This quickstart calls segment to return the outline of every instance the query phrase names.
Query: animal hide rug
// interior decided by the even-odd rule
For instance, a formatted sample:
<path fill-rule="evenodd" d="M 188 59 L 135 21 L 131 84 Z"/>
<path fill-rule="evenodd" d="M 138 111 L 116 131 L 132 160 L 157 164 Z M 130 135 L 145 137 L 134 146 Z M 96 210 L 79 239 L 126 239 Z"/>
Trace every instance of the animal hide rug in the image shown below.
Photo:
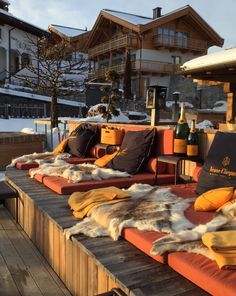
<path fill-rule="evenodd" d="M 84 163 L 76 165 L 70 164 L 60 159 L 52 163 L 45 163 L 41 165 L 36 169 L 31 171 L 30 174 L 31 178 L 33 178 L 35 174 L 40 174 L 50 176 L 60 176 L 68 180 L 68 182 L 77 183 L 83 181 L 95 180 L 99 180 L 122 177 L 129 177 L 130 174 L 116 170 L 111 169 L 107 168 L 101 168 L 93 164 L 88 163 Z"/>
<path fill-rule="evenodd" d="M 123 228 L 128 227 L 135 227 L 141 230 L 145 230 L 163 232 L 177 232 L 183 229 L 188 229 L 194 226 L 190 221 L 185 218 L 184 213 L 185 209 L 193 202 L 193 199 L 185 199 L 178 197 L 168 188 L 164 188 L 154 187 L 150 185 L 142 184 L 135 184 L 126 190 L 132 197 L 131 199 L 116 204 L 100 206 L 92 211 L 91 216 L 86 218 L 65 231 L 67 238 L 76 233 L 82 233 L 88 236 L 94 237 L 99 236 L 110 236 L 115 240 L 117 240 L 121 234 Z"/>
<path fill-rule="evenodd" d="M 128 227 L 134 227 L 140 230 L 163 232 L 167 232 L 167 235 L 155 241 L 151 253 L 161 255 L 166 252 L 177 251 L 187 251 L 205 255 L 210 258 L 212 258 L 210 253 L 206 247 L 201 243 L 201 237 L 205 232 L 214 231 L 221 229 L 236 229 L 236 222 L 235 218 L 236 212 L 236 205 L 226 207 L 219 213 L 208 223 L 197 226 L 193 224 L 184 216 L 184 212 L 193 202 L 194 198 L 181 198 L 172 193 L 170 188 L 160 188 L 142 184 L 135 184 L 126 190 L 133 197 L 129 200 L 112 205 L 101 206 L 92 211 L 91 216 L 82 220 L 72 227 L 65 230 L 65 234 L 67 238 L 74 234 L 81 233 L 91 237 L 104 236 L 109 236 L 116 241 L 121 234 L 123 228 Z"/>
<path fill-rule="evenodd" d="M 63 159 L 70 157 L 70 154 L 66 153 L 55 154 L 51 152 L 46 152 L 42 153 L 35 153 L 21 156 L 14 159 L 12 161 L 7 167 L 9 168 L 11 167 L 15 167 L 16 163 L 21 162 L 29 163 L 30 162 L 35 162 L 39 164 L 48 163 L 52 163 L 58 160 Z"/>

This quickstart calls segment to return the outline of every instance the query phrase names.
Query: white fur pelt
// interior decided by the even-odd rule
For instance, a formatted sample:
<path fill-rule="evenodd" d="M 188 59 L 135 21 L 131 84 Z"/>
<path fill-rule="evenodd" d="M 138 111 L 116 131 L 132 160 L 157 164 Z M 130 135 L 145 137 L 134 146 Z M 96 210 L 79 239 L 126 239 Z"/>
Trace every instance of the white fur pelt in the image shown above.
<path fill-rule="evenodd" d="M 36 169 L 31 171 L 30 174 L 31 178 L 33 178 L 35 174 L 40 174 L 50 176 L 60 176 L 68 180 L 68 182 L 77 183 L 83 181 L 95 180 L 99 180 L 122 177 L 128 177 L 131 175 L 126 172 L 123 172 L 107 168 L 101 168 L 93 164 L 87 163 L 77 164 L 79 165 L 70 164 L 61 159 L 60 159 L 50 163 L 45 163 L 41 165 Z"/>
<path fill-rule="evenodd" d="M 82 220 L 72 227 L 65 230 L 65 234 L 67 238 L 74 234 L 81 233 L 91 237 L 108 236 L 117 241 L 124 227 L 134 227 L 140 230 L 163 232 L 169 233 L 167 235 L 155 241 L 151 253 L 161 255 L 166 252 L 181 251 L 186 251 L 204 255 L 211 259 L 213 258 L 210 252 L 201 242 L 201 238 L 204 233 L 213 231 L 231 229 L 236 229 L 236 203 L 229 206 L 225 206 L 221 212 L 217 214 L 210 222 L 200 225 L 194 225 L 184 216 L 184 211 L 193 203 L 194 199 L 190 198 L 186 199 L 177 196 L 172 193 L 170 188 L 160 188 L 142 184 L 135 184 L 126 190 L 133 197 L 126 201 L 111 205 L 101 206 L 92 211 L 91 216 Z"/>
<path fill-rule="evenodd" d="M 13 167 L 15 167 L 16 163 L 19 162 L 23 162 L 27 163 L 31 162 L 35 162 L 39 164 L 48 163 L 52 163 L 58 160 L 63 159 L 70 157 L 70 154 L 66 153 L 55 154 L 51 152 L 38 153 L 34 152 L 36 153 L 24 155 L 16 158 L 11 161 L 11 163 L 7 166 L 8 168 Z"/>
<path fill-rule="evenodd" d="M 65 231 L 67 238 L 76 233 L 82 233 L 88 236 L 110 236 L 117 241 L 124 227 L 134 227 L 143 230 L 163 232 L 178 232 L 179 230 L 193 228 L 194 225 L 184 217 L 184 212 L 194 200 L 192 199 L 185 199 L 178 197 L 168 188 L 159 188 L 144 184 L 135 184 L 126 190 L 122 189 L 131 195 L 131 199 L 111 205 L 100 206 L 92 211 L 91 216 L 79 222 L 74 226 L 66 230 Z"/>
<path fill-rule="evenodd" d="M 179 231 L 178 233 L 172 233 L 155 241 L 152 249 L 150 254 L 157 254 L 161 255 L 168 251 L 168 252 L 179 251 L 188 251 L 190 245 L 195 243 L 199 240 L 199 247 L 202 243 L 200 241 L 203 234 L 207 232 L 211 232 L 219 230 L 236 230 L 236 203 L 233 203 L 224 207 L 209 223 L 203 224 L 197 226 L 192 229 Z M 193 252 L 198 253 L 197 249 Z M 209 253 L 207 257 L 211 258 Z M 198 252 L 201 253 L 201 250 Z"/>

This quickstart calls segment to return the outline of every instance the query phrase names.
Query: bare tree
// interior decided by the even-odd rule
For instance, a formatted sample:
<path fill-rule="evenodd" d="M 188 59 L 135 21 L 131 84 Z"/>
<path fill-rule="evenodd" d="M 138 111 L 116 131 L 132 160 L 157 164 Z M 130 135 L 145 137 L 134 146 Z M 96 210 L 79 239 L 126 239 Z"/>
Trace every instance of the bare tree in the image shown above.
<path fill-rule="evenodd" d="M 30 52 L 32 59 L 31 63 L 25 66 L 25 70 L 20 72 L 14 76 L 24 82 L 25 86 L 33 88 L 38 93 L 44 93 L 51 96 L 51 127 L 57 127 L 58 123 L 57 100 L 59 96 L 63 96 L 70 95 L 77 91 L 84 85 L 85 76 L 87 67 L 87 62 L 82 54 L 78 56 L 80 57 L 72 56 L 72 52 L 76 52 L 76 49 L 71 47 L 68 41 L 61 39 L 56 39 L 52 37 L 43 37 L 35 41 L 29 38 Z"/>

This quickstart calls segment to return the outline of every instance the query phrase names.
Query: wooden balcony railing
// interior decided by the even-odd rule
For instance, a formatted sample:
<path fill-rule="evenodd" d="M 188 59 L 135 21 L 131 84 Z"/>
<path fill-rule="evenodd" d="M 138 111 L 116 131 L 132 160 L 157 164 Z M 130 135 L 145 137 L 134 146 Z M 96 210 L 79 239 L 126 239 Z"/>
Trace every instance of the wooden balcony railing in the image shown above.
<path fill-rule="evenodd" d="M 92 48 L 88 50 L 88 54 L 90 58 L 104 53 L 109 52 L 113 50 L 125 47 L 134 48 L 136 48 L 138 45 L 138 40 L 136 36 L 135 35 L 127 36 L 129 35 L 124 35 L 121 37 L 117 37 L 117 38 L 103 43 Z"/>
<path fill-rule="evenodd" d="M 177 65 L 169 63 L 157 61 L 147 60 L 137 60 L 132 62 L 132 71 L 135 72 L 139 71 L 143 72 L 154 73 L 169 75 L 173 73 L 177 70 L 179 69 L 179 65 Z M 97 69 L 97 70 L 89 72 L 89 78 L 91 79 L 98 78 L 96 79 L 101 78 L 105 76 L 105 72 L 109 70 L 113 70 L 117 72 L 122 75 L 123 73 L 124 75 L 125 67 L 125 63 L 121 63 L 123 64 L 115 65 L 110 67 Z"/>
<path fill-rule="evenodd" d="M 207 50 L 208 46 L 206 41 L 189 38 L 185 36 L 173 36 L 162 34 L 157 34 L 159 35 L 154 35 L 153 41 L 155 46 L 158 47 L 168 47 L 188 50 L 195 51 L 203 52 L 203 51 Z"/>

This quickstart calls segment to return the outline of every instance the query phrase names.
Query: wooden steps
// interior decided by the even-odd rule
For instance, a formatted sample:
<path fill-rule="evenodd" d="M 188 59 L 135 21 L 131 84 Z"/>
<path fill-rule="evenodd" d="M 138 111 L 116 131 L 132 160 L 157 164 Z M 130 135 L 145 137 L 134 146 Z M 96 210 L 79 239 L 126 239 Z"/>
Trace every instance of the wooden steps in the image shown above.
<path fill-rule="evenodd" d="M 71 295 L 64 285 L 45 260 L 27 236 L 20 226 L 15 223 L 6 209 L 2 206 L 0 206 L 0 295 L 5 296 L 29 296 L 33 295 L 38 296 L 71 296 Z"/>

